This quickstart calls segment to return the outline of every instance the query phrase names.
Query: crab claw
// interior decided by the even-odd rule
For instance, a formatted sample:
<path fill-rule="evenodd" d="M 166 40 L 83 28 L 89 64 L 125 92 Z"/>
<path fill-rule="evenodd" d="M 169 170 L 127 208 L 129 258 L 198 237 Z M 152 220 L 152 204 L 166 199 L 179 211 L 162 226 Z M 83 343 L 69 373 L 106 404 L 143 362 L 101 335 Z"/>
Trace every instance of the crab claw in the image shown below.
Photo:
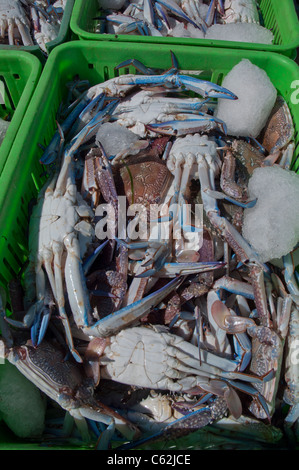
<path fill-rule="evenodd" d="M 239 99 L 234 93 L 227 89 L 221 86 L 211 82 L 203 80 L 201 80 L 191 76 L 181 75 L 180 78 L 183 86 L 187 88 L 188 90 L 193 91 L 200 94 L 205 97 L 214 98 L 223 98 L 233 100 Z"/>
<path fill-rule="evenodd" d="M 246 331 L 248 327 L 252 326 L 256 326 L 254 320 L 244 317 L 240 317 L 237 315 L 232 315 L 229 309 L 225 305 L 222 301 L 216 300 L 211 307 L 211 313 L 214 320 L 219 327 L 220 328 L 231 334 L 242 333 Z"/>
<path fill-rule="evenodd" d="M 152 75 L 154 74 L 154 70 L 145 66 L 143 63 L 136 59 L 129 59 L 122 62 L 113 68 L 116 70 L 119 70 L 120 68 L 127 67 L 131 65 L 134 66 L 137 71 L 145 75 Z"/>

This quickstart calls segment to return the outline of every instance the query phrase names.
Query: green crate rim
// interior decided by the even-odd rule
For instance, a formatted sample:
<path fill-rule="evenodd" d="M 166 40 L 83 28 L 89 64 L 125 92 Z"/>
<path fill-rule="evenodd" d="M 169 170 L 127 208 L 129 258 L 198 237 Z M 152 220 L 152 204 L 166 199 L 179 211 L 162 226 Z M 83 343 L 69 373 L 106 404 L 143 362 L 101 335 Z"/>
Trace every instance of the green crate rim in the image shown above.
<path fill-rule="evenodd" d="M 70 27 L 70 22 L 75 0 L 67 0 L 65 9 L 61 23 L 60 30 L 57 38 L 51 41 L 46 44 L 46 48 L 49 54 L 53 49 L 59 45 L 63 44 L 68 38 L 71 32 Z M 8 50 L 25 51 L 31 53 L 44 63 L 45 59 L 45 55 L 41 50 L 38 45 L 28 46 L 20 46 L 0 45 L 0 50 Z"/>
<path fill-rule="evenodd" d="M 226 48 L 251 50 L 255 50 L 280 53 L 288 56 L 292 58 L 296 58 L 296 50 L 299 46 L 299 22 L 295 8 L 292 0 L 284 0 L 285 17 L 288 18 L 289 25 L 289 29 L 297 32 L 296 40 L 289 43 L 280 45 L 276 44 L 270 45 L 255 43 L 236 42 L 230 41 L 189 38 L 152 37 L 148 36 L 128 35 L 121 34 L 117 35 L 111 34 L 99 34 L 86 31 L 80 24 L 80 20 L 87 0 L 75 0 L 73 11 L 70 22 L 70 26 L 73 33 L 81 40 L 109 41 L 147 43 L 175 45 L 173 44 L 190 45 L 209 47 Z M 271 1 L 282 1 L 280 0 L 268 0 Z"/>
<path fill-rule="evenodd" d="M 21 63 L 23 67 L 26 67 L 30 72 L 30 74 L 14 113 L 6 135 L 0 147 L 0 175 L 9 157 L 9 154 L 17 135 L 19 129 L 21 125 L 31 98 L 38 82 L 42 68 L 40 61 L 34 56 L 25 52 L 12 50 L 13 51 L 5 51 L 0 49 L 0 63 L 11 60 L 13 58 Z"/>

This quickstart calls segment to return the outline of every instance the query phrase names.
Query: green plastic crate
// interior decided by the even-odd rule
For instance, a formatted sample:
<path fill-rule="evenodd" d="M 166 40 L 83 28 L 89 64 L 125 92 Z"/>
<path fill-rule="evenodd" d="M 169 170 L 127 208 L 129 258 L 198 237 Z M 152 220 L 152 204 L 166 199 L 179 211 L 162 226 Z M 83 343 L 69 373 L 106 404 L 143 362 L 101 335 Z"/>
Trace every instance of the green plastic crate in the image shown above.
<path fill-rule="evenodd" d="M 9 153 L 13 144 L 34 90 L 36 86 L 41 73 L 41 63 L 37 58 L 27 53 L 20 51 L 6 51 L 0 50 L 0 71 L 1 99 L 3 102 L 0 106 L 0 116 L 2 119 L 9 114 L 10 118 L 10 124 L 4 139 L 0 147 L 0 175 L 8 158 Z"/>
<path fill-rule="evenodd" d="M 124 43 L 121 48 L 117 42 L 96 42 L 74 41 L 56 48 L 47 61 L 43 73 L 27 111 L 18 135 L 10 153 L 9 159 L 0 179 L 0 284 L 5 288 L 11 279 L 20 276 L 28 257 L 27 237 L 28 221 L 28 206 L 45 181 L 44 167 L 38 162 L 43 153 L 38 144 L 47 145 L 50 141 L 56 128 L 56 114 L 60 104 L 67 94 L 65 84 L 79 74 L 81 79 L 88 79 L 92 85 L 116 76 L 114 67 L 122 61 L 132 57 L 142 61 L 145 65 L 164 69 L 171 66 L 171 59 L 168 45 L 163 45 Z M 258 51 L 234 50 L 204 48 L 178 45 L 172 49 L 182 70 L 205 70 L 203 77 L 219 84 L 222 82 L 224 76 L 243 58 L 247 58 L 253 63 L 265 70 L 280 94 L 285 98 L 289 105 L 295 125 L 296 157 L 299 150 L 299 107 L 293 98 L 294 89 L 290 87 L 298 77 L 299 67 L 287 57 L 277 54 Z M 0 433 L 0 448 L 24 448 L 25 443 L 13 437 L 12 433 L 2 428 L 2 438 Z M 28 449 L 39 445 L 29 442 Z M 294 169 L 299 168 L 295 160 Z M 127 71 L 134 72 L 131 66 Z M 7 309 L 9 313 L 9 303 Z"/>
<path fill-rule="evenodd" d="M 55 47 L 64 43 L 71 39 L 70 21 L 74 5 L 74 0 L 67 0 L 66 6 L 64 12 L 61 24 L 59 33 L 57 38 L 51 41 L 46 44 L 46 48 L 49 54 Z M 24 51 L 29 52 L 36 56 L 43 64 L 46 58 L 44 54 L 38 45 L 28 46 L 16 46 L 4 45 L 0 44 L 0 49 L 6 50 L 11 50 Z"/>
<path fill-rule="evenodd" d="M 267 45 L 263 44 L 201 39 L 185 38 L 153 37 L 150 36 L 130 35 L 99 34 L 94 32 L 98 20 L 94 20 L 100 13 L 98 4 L 98 0 L 75 0 L 70 26 L 74 34 L 81 40 L 97 40 L 144 43 L 158 43 L 167 44 L 171 46 L 175 44 L 203 46 L 208 47 L 222 47 L 236 49 L 255 50 L 281 53 L 292 58 L 296 58 L 296 50 L 299 46 L 299 22 L 294 5 L 293 0 L 257 0 L 263 17 L 265 27 L 272 30 L 275 39 L 273 45 Z"/>

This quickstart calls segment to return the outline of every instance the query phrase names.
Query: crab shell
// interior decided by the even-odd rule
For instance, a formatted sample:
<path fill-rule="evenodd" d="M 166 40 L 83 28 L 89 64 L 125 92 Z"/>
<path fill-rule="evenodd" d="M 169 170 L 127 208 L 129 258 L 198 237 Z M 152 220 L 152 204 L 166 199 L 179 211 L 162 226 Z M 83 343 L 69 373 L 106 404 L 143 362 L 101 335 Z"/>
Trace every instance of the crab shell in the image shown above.
<path fill-rule="evenodd" d="M 294 134 L 294 129 L 291 116 L 290 111 L 287 104 L 282 96 L 278 96 L 276 102 L 272 111 L 265 126 L 261 136 L 259 140 L 263 146 L 269 153 L 273 153 L 278 150 L 281 150 L 287 146 L 293 138 Z"/>
<path fill-rule="evenodd" d="M 259 24 L 259 18 L 258 11 L 256 5 L 256 0 L 225 0 L 224 8 L 225 12 L 225 16 L 223 18 L 224 23 L 235 23 L 239 22 L 246 23 L 252 23 Z"/>

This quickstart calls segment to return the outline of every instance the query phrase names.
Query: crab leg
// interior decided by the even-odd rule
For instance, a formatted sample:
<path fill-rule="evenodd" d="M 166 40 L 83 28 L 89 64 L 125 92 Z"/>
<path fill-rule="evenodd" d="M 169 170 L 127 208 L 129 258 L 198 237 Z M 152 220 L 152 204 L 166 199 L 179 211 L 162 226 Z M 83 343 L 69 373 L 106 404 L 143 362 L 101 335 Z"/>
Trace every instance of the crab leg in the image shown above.
<path fill-rule="evenodd" d="M 28 26 L 17 18 L 16 17 L 15 21 L 22 39 L 24 46 L 30 46 L 34 44 L 32 39 L 30 33 Z M 9 28 L 10 30 L 10 26 L 9 24 Z"/>
<path fill-rule="evenodd" d="M 83 361 L 74 347 L 71 330 L 67 315 L 65 309 L 65 303 L 62 273 L 63 268 L 62 263 L 63 246 L 57 242 L 53 242 L 54 262 L 54 276 L 55 288 L 52 287 L 53 291 L 58 307 L 60 316 L 64 327 L 69 348 L 75 358 L 79 362 Z M 65 157 L 61 171 L 57 180 L 56 187 L 53 194 L 53 198 L 60 196 L 65 185 L 67 189 L 67 197 L 71 199 L 74 204 L 76 201 L 76 188 L 72 180 L 73 179 L 71 163 Z M 64 243 L 68 249 L 68 237 L 65 236 Z M 49 272 L 51 280 L 52 278 L 52 269 Z"/>
<path fill-rule="evenodd" d="M 84 333 L 92 336 L 101 337 L 109 336 L 128 326 L 137 321 L 148 313 L 152 308 L 158 304 L 174 289 L 178 287 L 183 281 L 185 277 L 177 277 L 162 288 L 155 292 L 132 304 L 125 307 L 120 310 L 115 312 L 100 320 L 91 326 L 83 328 Z"/>
<path fill-rule="evenodd" d="M 83 110 L 79 115 L 75 122 L 72 126 L 70 130 L 70 134 L 69 139 L 70 140 L 75 137 L 86 124 L 91 121 L 91 119 L 101 111 L 105 110 L 103 113 L 103 118 L 105 117 L 105 113 L 109 111 L 109 108 L 104 108 L 104 104 L 106 99 L 105 93 L 101 93 L 94 98 Z"/>
<path fill-rule="evenodd" d="M 155 26 L 155 15 L 153 6 L 151 0 L 144 0 L 143 5 L 143 14 L 144 18 L 149 25 Z"/>
<path fill-rule="evenodd" d="M 211 116 L 200 111 L 206 100 L 199 100 L 195 102 L 185 101 L 179 100 L 175 101 L 171 98 L 161 96 L 153 97 L 152 99 L 147 98 L 145 102 L 137 103 L 132 105 L 120 104 L 112 116 L 118 119 L 132 118 L 137 121 L 143 122 L 145 124 L 149 124 L 156 121 L 164 121 L 166 120 L 178 125 L 178 120 L 204 119 L 214 121 L 220 124 L 222 121 L 216 119 Z"/>
<path fill-rule="evenodd" d="M 244 296 L 244 297 L 249 299 L 254 300 L 254 294 L 253 287 L 249 283 L 237 280 L 228 276 L 223 276 L 223 277 L 216 280 L 213 285 L 213 289 L 217 291 L 223 289 L 231 293 Z"/>
<path fill-rule="evenodd" d="M 240 317 L 231 313 L 231 312 L 222 301 L 217 300 L 212 303 L 210 310 L 211 316 L 219 328 L 230 333 L 234 332 L 234 342 L 235 348 L 238 358 L 238 369 L 241 371 L 245 370 L 251 359 L 251 343 L 246 333 L 247 325 L 255 325 L 254 321 L 250 319 Z"/>
<path fill-rule="evenodd" d="M 116 449 L 121 450 L 126 450 L 135 448 L 146 443 L 154 442 L 158 440 L 173 439 L 180 437 L 202 428 L 210 424 L 216 420 L 223 417 L 225 415 L 227 408 L 227 404 L 223 398 L 216 398 L 214 402 L 210 405 L 204 406 L 194 411 L 193 411 L 169 424 L 160 431 L 152 435 L 128 444 L 121 445 Z"/>
<path fill-rule="evenodd" d="M 185 14 L 185 13 L 174 0 L 157 0 L 155 1 L 168 9 L 180 18 L 184 19 L 186 21 L 194 26 L 194 27 L 203 29 L 202 26 L 193 21 L 190 17 Z"/>
<path fill-rule="evenodd" d="M 8 19 L 8 33 L 9 45 L 14 45 L 14 23 L 12 19 Z"/>
<path fill-rule="evenodd" d="M 201 186 L 201 194 L 205 210 L 212 224 L 219 229 L 221 233 L 235 252 L 240 261 L 245 263 L 249 260 L 255 262 L 259 266 L 264 267 L 261 263 L 258 256 L 246 241 L 229 221 L 220 215 L 215 199 L 208 195 L 209 190 L 213 189 L 210 182 L 210 177 L 208 169 L 208 165 L 205 159 L 201 157 L 198 161 L 198 173 Z"/>
<path fill-rule="evenodd" d="M 62 258 L 62 247 L 57 245 L 53 247 L 54 253 L 54 272 L 56 288 L 54 294 L 58 307 L 61 320 L 65 331 L 66 337 L 67 342 L 70 350 L 77 362 L 82 362 L 82 358 L 74 346 L 71 330 L 69 322 L 68 317 L 65 310 L 65 302 L 63 286 L 61 256 Z"/>
<path fill-rule="evenodd" d="M 204 115 L 204 113 L 198 113 L 203 115 L 195 116 L 189 119 L 189 116 L 179 115 L 176 117 L 180 120 L 170 120 L 165 122 L 149 124 L 146 126 L 149 130 L 163 134 L 168 135 L 174 135 L 178 137 L 184 135 L 191 133 L 196 133 L 200 132 L 204 133 L 214 129 L 218 129 L 226 135 L 226 126 L 224 122 L 212 116 L 208 115 Z M 180 119 L 182 116 L 182 120 Z"/>
<path fill-rule="evenodd" d="M 293 251 L 287 255 L 283 256 L 284 270 L 284 276 L 287 287 L 292 297 L 294 302 L 299 306 L 299 290 L 297 282 L 295 275 L 295 266 L 298 264 L 294 257 L 297 256 L 298 258 L 299 251 L 299 247 L 296 247 Z"/>
<path fill-rule="evenodd" d="M 198 26 L 198 28 L 202 29 L 202 30 L 205 34 L 207 30 L 207 25 L 204 19 L 201 18 L 200 12 L 198 6 L 198 0 L 185 0 L 187 1 L 182 0 L 182 8 L 186 13 Z"/>
<path fill-rule="evenodd" d="M 170 30 L 171 32 L 171 28 L 168 15 L 165 7 L 162 5 L 158 3 L 155 4 L 155 9 L 159 18 L 158 20 L 157 18 L 157 24 L 161 23 L 166 27 L 168 34 Z"/>
<path fill-rule="evenodd" d="M 231 384 L 236 388 L 241 391 L 249 395 L 254 398 L 255 402 L 257 402 L 259 406 L 261 406 L 266 416 L 269 421 L 271 420 L 269 409 L 266 401 L 264 397 L 256 388 L 251 385 L 246 383 L 246 384 L 239 381 L 233 381 L 227 380 L 227 382 Z"/>
<path fill-rule="evenodd" d="M 43 155 L 39 161 L 44 164 L 49 164 L 53 162 L 57 158 L 59 150 L 59 145 L 61 141 L 61 132 L 57 130 L 51 140 Z M 78 117 L 88 104 L 89 100 L 83 97 L 72 112 L 69 115 L 64 122 L 60 125 L 60 129 L 63 133 L 63 134 L 67 132 L 71 127 Z"/>
<path fill-rule="evenodd" d="M 162 277 L 169 278 L 174 277 L 178 275 L 189 275 L 207 272 L 213 271 L 221 268 L 225 265 L 223 262 L 198 262 L 190 263 L 192 262 L 183 263 L 185 262 L 171 263 L 166 263 L 157 271 L 142 273 L 138 275 L 136 271 L 141 262 L 136 263 L 137 268 L 134 268 L 134 272 L 136 276 L 141 278 L 150 276 L 157 277 Z"/>
<path fill-rule="evenodd" d="M 97 247 L 93 254 L 88 257 L 83 263 L 83 274 L 86 276 L 91 268 L 91 267 L 97 258 L 98 257 L 109 242 L 109 240 L 107 240 Z"/>
<path fill-rule="evenodd" d="M 108 97 L 112 97 L 116 98 L 119 96 L 124 95 L 131 90 L 132 86 L 119 86 L 118 82 L 120 77 L 116 77 L 100 84 L 94 86 L 90 88 L 85 92 L 83 94 L 75 107 L 60 127 L 63 134 L 69 130 L 81 114 L 91 103 L 95 104 L 101 101 L 103 94 Z M 52 163 L 57 158 L 59 151 L 59 145 L 61 141 L 61 133 L 59 129 L 54 135 L 50 143 L 44 153 L 40 161 L 45 164 Z M 93 119 L 95 120 L 97 115 L 99 120 L 105 118 L 108 113 L 112 113 L 116 104 L 111 103 L 106 108 L 98 113 Z M 89 106 L 86 110 L 89 111 Z M 79 137 L 80 133 L 76 136 Z"/>
<path fill-rule="evenodd" d="M 212 308 L 215 303 L 220 301 L 220 297 L 217 291 L 212 289 L 208 292 L 207 301 L 207 307 L 208 317 L 209 323 L 212 329 L 216 339 L 217 350 L 223 353 L 226 351 L 229 346 L 228 337 L 227 339 L 226 331 L 223 330 L 215 320 L 213 314 L 213 310 Z"/>
<path fill-rule="evenodd" d="M 144 22 L 140 20 L 139 22 L 135 20 L 132 16 L 128 16 L 124 14 L 119 13 L 117 14 L 111 14 L 106 16 L 106 21 L 110 22 L 116 25 L 115 32 L 120 33 L 126 33 L 134 31 L 138 28 L 139 25 L 144 24 Z"/>
<path fill-rule="evenodd" d="M 39 346 L 43 340 L 51 317 L 52 309 L 55 304 L 53 295 L 53 291 L 51 289 L 49 283 L 45 289 L 45 293 L 41 308 L 37 309 L 34 318 L 33 324 L 31 328 L 31 338 L 33 346 Z"/>
<path fill-rule="evenodd" d="M 208 27 L 212 25 L 213 23 L 216 12 L 217 5 L 216 5 L 218 0 L 211 0 L 207 14 L 205 21 Z"/>

